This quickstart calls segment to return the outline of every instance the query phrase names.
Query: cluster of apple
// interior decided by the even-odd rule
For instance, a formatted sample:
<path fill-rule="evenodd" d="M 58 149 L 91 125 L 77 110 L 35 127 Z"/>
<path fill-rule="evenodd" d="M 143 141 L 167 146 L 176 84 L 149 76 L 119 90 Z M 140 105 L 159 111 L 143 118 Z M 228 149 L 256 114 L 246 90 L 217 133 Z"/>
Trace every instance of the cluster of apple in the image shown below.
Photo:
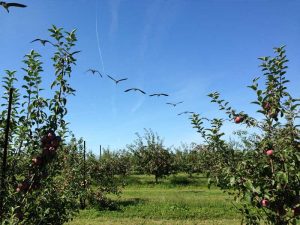
<path fill-rule="evenodd" d="M 16 192 L 27 192 L 29 190 L 37 189 L 40 185 L 40 178 L 37 176 L 32 175 L 31 178 L 27 178 L 22 181 L 22 183 L 20 183 L 17 185 Z"/>
<path fill-rule="evenodd" d="M 46 162 L 50 160 L 55 156 L 57 148 L 58 148 L 61 141 L 61 139 L 58 135 L 57 137 L 53 131 L 48 131 L 46 135 L 42 137 L 41 143 L 42 145 L 43 151 L 41 156 L 39 157 Z M 38 165 L 42 164 L 43 161 L 41 161 L 37 160 L 37 163 L 33 158 L 34 165 Z"/>
<path fill-rule="evenodd" d="M 26 179 L 21 183 L 19 184 L 18 185 L 16 189 L 16 192 L 25 192 L 29 190 L 30 186 L 30 180 Z"/>
<path fill-rule="evenodd" d="M 46 134 L 42 137 L 41 141 L 42 153 L 36 157 L 32 158 L 32 163 L 31 168 L 33 169 L 33 173 L 31 173 L 30 178 L 28 178 L 24 179 L 22 183 L 18 184 L 17 188 L 16 189 L 17 192 L 26 192 L 29 190 L 35 189 L 39 187 L 40 185 L 40 181 L 41 179 L 46 177 L 47 175 L 47 171 L 42 169 L 47 165 L 47 164 L 53 160 L 56 154 L 56 152 L 59 146 L 61 139 L 60 137 L 55 135 L 54 131 L 50 130 L 46 132 Z"/>

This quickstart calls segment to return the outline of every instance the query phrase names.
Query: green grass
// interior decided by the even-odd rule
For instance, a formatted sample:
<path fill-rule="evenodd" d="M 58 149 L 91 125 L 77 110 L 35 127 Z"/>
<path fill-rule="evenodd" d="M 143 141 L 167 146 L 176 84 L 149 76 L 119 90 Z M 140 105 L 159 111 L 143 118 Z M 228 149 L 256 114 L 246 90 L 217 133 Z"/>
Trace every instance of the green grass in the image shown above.
<path fill-rule="evenodd" d="M 158 184 L 154 184 L 152 176 L 142 176 L 137 175 L 129 177 L 127 181 L 128 185 L 124 190 L 120 198 L 116 198 L 120 206 L 118 210 L 112 211 L 98 211 L 94 209 L 83 210 L 69 225 L 86 224 L 86 225 L 107 224 L 184 224 L 236 224 L 240 224 L 240 218 L 227 195 L 215 188 L 209 189 L 206 186 L 206 179 L 199 176 L 195 176 L 191 179 L 184 175 L 172 176 Z"/>

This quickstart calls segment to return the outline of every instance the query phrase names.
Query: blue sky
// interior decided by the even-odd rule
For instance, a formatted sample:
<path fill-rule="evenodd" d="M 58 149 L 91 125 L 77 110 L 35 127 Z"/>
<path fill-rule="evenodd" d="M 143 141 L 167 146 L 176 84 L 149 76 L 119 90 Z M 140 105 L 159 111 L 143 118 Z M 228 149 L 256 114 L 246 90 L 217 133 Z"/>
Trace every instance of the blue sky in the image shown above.
<path fill-rule="evenodd" d="M 68 104 L 70 127 L 77 137 L 83 137 L 87 142 L 88 149 L 97 153 L 100 144 L 105 147 L 109 146 L 113 149 L 123 148 L 136 138 L 135 132 L 143 133 L 143 128 L 150 128 L 164 138 L 166 146 L 176 146 L 183 142 L 201 142 L 200 137 L 192 127 L 186 115 L 176 116 L 184 110 L 194 111 L 209 117 L 222 116 L 215 105 L 209 103 L 208 93 L 218 91 L 238 109 L 254 114 L 256 107 L 248 103 L 256 96 L 246 86 L 251 84 L 252 79 L 260 75 L 258 56 L 273 55 L 273 47 L 287 45 L 287 54 L 290 61 L 287 77 L 292 81 L 288 86 L 294 95 L 299 96 L 300 46 L 300 1 L 296 0 L 140 0 L 107 0 L 103 1 L 71 0 L 57 1 L 59 0 L 27 1 L 17 0 L 29 6 L 24 9 L 12 8 L 9 14 L 0 7 L 0 74 L 6 69 L 17 70 L 17 75 L 22 81 L 22 57 L 33 48 L 43 56 L 44 68 L 43 76 L 45 88 L 54 77 L 50 59 L 50 48 L 29 42 L 36 38 L 48 38 L 48 29 L 52 24 L 70 30 L 77 28 L 78 42 L 76 49 L 81 50 L 70 82 L 77 92 L 75 97 L 70 97 Z M 95 68 L 102 72 L 119 78 L 128 77 L 128 80 L 116 86 L 111 80 L 90 75 L 84 72 L 89 68 Z M 123 93 L 126 88 L 138 87 L 150 94 L 156 92 L 166 92 L 171 96 L 153 98 L 133 92 Z M 229 123 L 223 127 L 229 136 L 233 130 L 245 128 Z M 185 101 L 174 108 L 164 103 Z M 49 94 L 49 90 L 45 90 L 45 95 Z"/>

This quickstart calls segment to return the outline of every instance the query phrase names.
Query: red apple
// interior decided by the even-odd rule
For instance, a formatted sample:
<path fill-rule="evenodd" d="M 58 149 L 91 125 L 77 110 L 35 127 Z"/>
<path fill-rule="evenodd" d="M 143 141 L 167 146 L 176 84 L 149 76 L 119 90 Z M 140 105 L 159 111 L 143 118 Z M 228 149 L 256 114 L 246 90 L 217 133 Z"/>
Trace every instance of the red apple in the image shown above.
<path fill-rule="evenodd" d="M 53 139 L 55 140 L 51 141 L 51 146 L 55 148 L 57 148 L 59 145 L 59 141 L 57 139 Z"/>
<path fill-rule="evenodd" d="M 38 189 L 40 185 L 40 180 L 41 178 L 40 177 L 36 177 L 34 181 L 31 186 L 32 189 Z"/>
<path fill-rule="evenodd" d="M 22 212 L 16 212 L 15 216 L 20 220 L 22 220 L 24 215 Z"/>
<path fill-rule="evenodd" d="M 270 202 L 266 199 L 262 199 L 264 200 L 261 200 L 261 204 L 263 207 L 267 207 L 269 203 Z"/>
<path fill-rule="evenodd" d="M 47 136 L 43 136 L 41 140 L 42 145 L 45 146 L 43 145 L 47 144 L 48 140 Z"/>
<path fill-rule="evenodd" d="M 268 102 L 264 102 L 263 105 L 263 109 L 265 109 L 267 111 L 271 109 L 271 104 Z"/>
<path fill-rule="evenodd" d="M 36 156 L 38 157 L 34 157 L 32 160 L 33 165 L 37 166 L 42 164 L 42 160 L 43 161 L 41 156 Z"/>
<path fill-rule="evenodd" d="M 295 207 L 297 208 L 293 208 L 293 213 L 295 217 L 300 215 L 300 207 Z"/>
<path fill-rule="evenodd" d="M 55 135 L 53 131 L 49 131 L 47 134 L 47 137 L 48 141 L 51 141 L 55 139 Z"/>
<path fill-rule="evenodd" d="M 278 119 L 278 115 L 280 111 L 278 108 L 273 108 L 274 109 L 271 109 L 268 111 L 268 115 L 269 117 L 274 119 L 277 120 Z"/>
<path fill-rule="evenodd" d="M 56 140 L 60 142 L 62 140 L 60 136 L 56 136 Z"/>
<path fill-rule="evenodd" d="M 16 192 L 27 191 L 29 189 L 30 185 L 28 181 L 26 180 L 25 179 L 22 183 L 18 184 L 17 189 L 16 187 Z"/>
<path fill-rule="evenodd" d="M 274 151 L 275 150 L 269 149 L 265 151 L 266 155 L 271 156 L 273 155 Z"/>
<path fill-rule="evenodd" d="M 23 191 L 27 191 L 30 187 L 30 184 L 28 180 L 24 180 L 26 181 L 23 181 L 22 186 Z"/>
<path fill-rule="evenodd" d="M 54 147 L 50 147 L 49 150 L 52 154 L 53 153 L 56 151 L 56 148 Z"/>
<path fill-rule="evenodd" d="M 16 192 L 20 192 L 22 187 L 22 184 L 18 184 L 17 189 L 16 187 Z"/>
<path fill-rule="evenodd" d="M 47 157 L 50 156 L 54 156 L 52 155 L 56 152 L 56 148 L 52 147 L 44 147 L 43 150 L 42 155 L 43 153 L 43 156 Z"/>
<path fill-rule="evenodd" d="M 277 118 L 278 114 L 277 112 L 272 112 L 268 113 L 269 117 L 273 118 L 273 119 Z"/>
<path fill-rule="evenodd" d="M 241 123 L 244 119 L 242 116 L 237 116 L 236 118 L 235 116 L 234 122 L 237 124 Z"/>

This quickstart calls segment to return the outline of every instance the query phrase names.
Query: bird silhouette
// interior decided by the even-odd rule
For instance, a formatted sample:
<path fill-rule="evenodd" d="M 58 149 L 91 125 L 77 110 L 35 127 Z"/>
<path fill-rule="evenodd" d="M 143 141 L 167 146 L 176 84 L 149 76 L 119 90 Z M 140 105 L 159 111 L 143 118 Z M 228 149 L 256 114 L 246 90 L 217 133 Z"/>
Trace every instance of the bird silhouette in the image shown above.
<path fill-rule="evenodd" d="M 157 97 L 162 96 L 170 96 L 168 94 L 162 93 L 155 93 L 150 95 L 148 95 L 152 97 L 153 96 L 159 96 Z"/>
<path fill-rule="evenodd" d="M 39 41 L 44 47 L 46 43 L 50 43 L 53 47 L 55 45 L 51 42 L 45 39 L 40 39 L 38 38 L 30 42 L 32 43 L 38 41 Z"/>
<path fill-rule="evenodd" d="M 134 91 L 138 91 L 144 94 L 146 94 L 144 91 L 138 88 L 131 88 L 124 91 L 125 92 Z"/>
<path fill-rule="evenodd" d="M 178 105 L 179 104 L 183 103 L 183 101 L 175 103 L 171 103 L 169 102 L 165 104 L 172 105 L 174 107 Z"/>
<path fill-rule="evenodd" d="M 114 78 L 108 75 L 107 76 L 117 84 L 122 81 L 124 81 L 128 79 L 129 78 L 124 78 L 117 80 Z"/>
<path fill-rule="evenodd" d="M 103 77 L 101 73 L 97 70 L 93 69 L 89 69 L 85 72 L 90 72 L 94 75 L 96 73 L 97 73 L 102 77 Z"/>
<path fill-rule="evenodd" d="M 7 11 L 9 14 L 9 7 L 19 7 L 24 8 L 28 6 L 22 4 L 16 3 L 9 3 L 1 1 L 0 0 L 0 5 L 4 7 Z"/>
<path fill-rule="evenodd" d="M 182 112 L 176 115 L 189 114 L 187 113 L 191 114 L 194 114 L 194 112 L 190 111 L 186 111 Z"/>

